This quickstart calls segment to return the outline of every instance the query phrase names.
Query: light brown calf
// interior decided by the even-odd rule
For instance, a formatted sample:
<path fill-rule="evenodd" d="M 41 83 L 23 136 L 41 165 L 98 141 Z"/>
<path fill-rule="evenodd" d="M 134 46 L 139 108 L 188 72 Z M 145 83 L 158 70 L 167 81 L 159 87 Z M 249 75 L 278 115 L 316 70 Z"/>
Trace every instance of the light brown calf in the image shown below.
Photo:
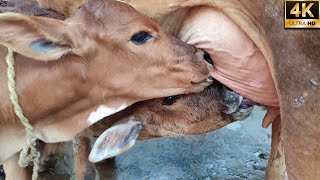
<path fill-rule="evenodd" d="M 87 3 L 78 10 L 75 15 L 63 21 L 41 17 L 30 16 L 14 13 L 0 13 L 0 58 L 5 59 L 8 47 L 16 51 L 15 64 L 17 87 L 21 107 L 35 129 L 37 137 L 46 142 L 57 142 L 71 140 L 75 135 L 103 118 L 122 110 L 137 101 L 166 96 L 200 91 L 211 83 L 212 79 L 208 78 L 212 66 L 204 60 L 204 52 L 182 42 L 164 33 L 157 24 L 141 14 L 125 3 L 113 1 L 93 0 Z M 25 143 L 25 131 L 13 111 L 8 92 L 7 83 L 6 65 L 4 61 L 0 61 L 0 133 L 0 146 L 5 148 L 0 148 L 0 164 L 21 150 Z"/>

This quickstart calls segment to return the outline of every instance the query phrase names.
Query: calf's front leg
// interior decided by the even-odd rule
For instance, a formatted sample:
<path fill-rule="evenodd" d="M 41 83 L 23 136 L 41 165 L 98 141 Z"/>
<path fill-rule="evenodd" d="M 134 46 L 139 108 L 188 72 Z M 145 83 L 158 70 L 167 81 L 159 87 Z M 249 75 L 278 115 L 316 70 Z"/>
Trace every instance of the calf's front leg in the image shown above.
<path fill-rule="evenodd" d="M 75 175 L 77 180 L 94 179 L 96 174 L 95 171 L 94 164 L 90 162 L 88 158 L 91 150 L 90 142 L 90 138 L 79 135 L 74 139 L 73 143 L 74 155 L 74 159 Z"/>
<path fill-rule="evenodd" d="M 18 163 L 19 159 L 19 153 L 16 153 L 4 162 L 3 165 L 4 171 L 6 176 L 6 180 L 31 180 L 31 172 L 26 168 L 20 167 Z"/>

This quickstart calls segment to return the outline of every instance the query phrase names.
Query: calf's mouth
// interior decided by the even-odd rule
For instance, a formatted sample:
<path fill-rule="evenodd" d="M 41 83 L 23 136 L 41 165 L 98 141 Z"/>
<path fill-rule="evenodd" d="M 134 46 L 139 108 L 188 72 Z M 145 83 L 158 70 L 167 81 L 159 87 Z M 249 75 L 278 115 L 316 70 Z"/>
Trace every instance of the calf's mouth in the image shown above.
<path fill-rule="evenodd" d="M 235 121 L 239 120 L 243 120 L 250 116 L 252 112 L 254 104 L 255 105 L 260 105 L 258 104 L 245 98 L 224 85 L 221 85 L 219 89 L 220 99 L 220 103 L 226 107 L 223 111 L 224 114 L 231 115 L 232 119 Z"/>

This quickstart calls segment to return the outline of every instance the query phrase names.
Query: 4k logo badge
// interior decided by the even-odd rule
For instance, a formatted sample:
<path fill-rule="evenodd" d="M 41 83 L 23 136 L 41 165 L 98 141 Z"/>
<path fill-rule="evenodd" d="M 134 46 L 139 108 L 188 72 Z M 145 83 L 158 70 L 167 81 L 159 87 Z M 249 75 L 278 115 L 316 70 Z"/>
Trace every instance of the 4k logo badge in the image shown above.
<path fill-rule="evenodd" d="M 285 28 L 320 28 L 320 23 L 319 12 L 320 14 L 319 8 L 320 0 L 299 0 L 301 1 L 293 0 L 286 0 L 285 3 Z"/>

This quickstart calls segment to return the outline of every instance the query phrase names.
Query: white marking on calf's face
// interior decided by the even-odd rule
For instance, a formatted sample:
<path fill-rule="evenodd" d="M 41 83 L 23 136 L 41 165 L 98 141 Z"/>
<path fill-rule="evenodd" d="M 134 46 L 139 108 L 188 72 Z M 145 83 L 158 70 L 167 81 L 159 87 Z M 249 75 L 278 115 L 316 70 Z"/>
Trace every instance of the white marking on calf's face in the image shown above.
<path fill-rule="evenodd" d="M 124 104 L 117 108 L 109 108 L 108 106 L 104 105 L 100 105 L 96 111 L 91 113 L 90 114 L 88 120 L 88 124 L 91 125 L 97 122 L 106 117 L 116 113 L 128 107 L 126 104 Z"/>

